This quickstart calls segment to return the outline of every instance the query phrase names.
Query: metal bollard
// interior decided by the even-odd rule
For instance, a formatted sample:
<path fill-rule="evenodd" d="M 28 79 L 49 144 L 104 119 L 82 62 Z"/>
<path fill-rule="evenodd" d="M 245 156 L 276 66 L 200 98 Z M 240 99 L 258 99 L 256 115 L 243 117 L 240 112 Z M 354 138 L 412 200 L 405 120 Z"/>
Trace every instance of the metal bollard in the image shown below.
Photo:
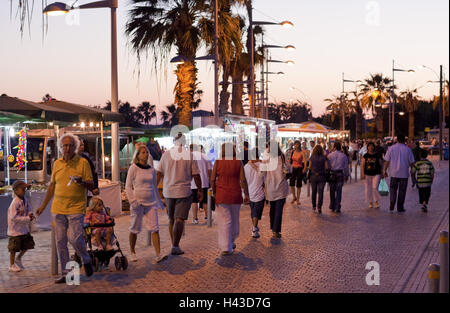
<path fill-rule="evenodd" d="M 152 235 L 151 231 L 148 231 L 147 229 L 146 234 L 146 245 L 148 246 L 152 246 Z"/>
<path fill-rule="evenodd" d="M 56 244 L 55 232 L 54 229 L 53 223 L 52 221 L 51 240 L 51 274 L 54 275 L 58 275 L 58 258 Z"/>
<path fill-rule="evenodd" d="M 440 289 L 440 293 L 449 293 L 449 240 L 448 242 L 449 236 L 448 231 L 441 231 L 440 236 L 440 262 L 441 272 Z"/>
<path fill-rule="evenodd" d="M 440 268 L 439 264 L 430 264 L 428 268 L 428 279 L 429 293 L 439 293 L 440 282 Z"/>
<path fill-rule="evenodd" d="M 212 227 L 212 189 L 208 189 L 207 200 L 207 225 L 208 227 Z"/>

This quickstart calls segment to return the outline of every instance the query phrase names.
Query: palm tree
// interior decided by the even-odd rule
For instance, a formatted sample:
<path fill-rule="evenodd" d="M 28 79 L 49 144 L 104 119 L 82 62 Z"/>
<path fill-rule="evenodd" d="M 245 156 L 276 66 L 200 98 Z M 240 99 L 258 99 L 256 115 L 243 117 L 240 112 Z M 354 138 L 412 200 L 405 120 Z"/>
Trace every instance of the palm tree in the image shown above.
<path fill-rule="evenodd" d="M 230 95 L 228 91 L 229 85 L 230 85 L 229 80 L 232 70 L 232 59 L 239 56 L 242 50 L 241 17 L 232 14 L 231 8 L 233 4 L 241 1 L 235 0 L 218 0 L 219 8 L 218 12 L 219 24 L 218 32 L 219 36 L 219 62 L 222 69 L 222 86 L 220 96 L 219 111 L 221 116 L 228 111 L 228 106 Z M 211 14 L 207 19 L 206 17 L 200 22 L 203 32 L 205 41 L 209 50 L 210 54 L 214 54 L 214 21 L 213 17 L 214 1 L 210 1 Z"/>
<path fill-rule="evenodd" d="M 384 77 L 381 73 L 379 74 L 370 74 L 369 78 L 365 79 L 365 83 L 361 91 L 361 107 L 366 110 L 370 110 L 376 113 L 376 119 L 377 137 L 382 139 L 383 135 L 383 105 L 387 102 L 390 97 L 389 85 L 392 81 L 389 77 Z"/>
<path fill-rule="evenodd" d="M 149 101 L 143 101 L 137 108 L 137 112 L 139 116 L 139 120 L 148 125 L 152 119 L 156 117 L 155 105 L 151 105 Z"/>
<path fill-rule="evenodd" d="M 180 109 L 178 108 L 173 104 L 171 105 L 166 106 L 167 111 L 162 111 L 161 113 L 161 117 L 163 120 L 163 127 L 172 127 L 178 124 L 178 118 Z"/>
<path fill-rule="evenodd" d="M 126 25 L 125 32 L 129 39 L 131 47 L 136 53 L 139 61 L 142 53 L 152 52 L 155 63 L 166 61 L 172 48 L 176 48 L 177 54 L 186 57 L 188 61 L 178 65 L 176 70 L 177 82 L 174 88 L 175 104 L 179 109 L 178 116 L 179 123 L 190 127 L 192 123 L 192 105 L 197 87 L 197 70 L 194 58 L 201 43 L 202 33 L 198 23 L 207 8 L 206 0 L 132 0 L 133 7 L 129 12 L 129 19 Z"/>
<path fill-rule="evenodd" d="M 351 92 L 347 93 L 353 95 L 353 99 L 348 99 L 351 112 L 355 114 L 355 134 L 357 139 L 361 138 L 362 137 L 363 129 L 363 122 L 362 124 L 363 116 L 363 109 L 361 105 L 361 100 L 360 102 L 358 91 L 353 91 L 355 92 Z"/>
<path fill-rule="evenodd" d="M 345 130 L 345 115 L 348 115 L 353 110 L 351 101 L 348 101 L 348 95 L 346 94 L 344 95 L 338 96 L 334 95 L 330 98 L 324 99 L 325 102 L 328 102 L 327 110 L 330 114 L 331 112 L 332 120 L 333 122 L 336 116 L 340 116 L 340 120 L 341 130 Z"/>
<path fill-rule="evenodd" d="M 450 116 L 449 115 L 449 91 L 450 93 L 449 86 L 449 82 L 447 79 L 444 83 L 443 97 L 443 101 L 444 117 Z M 438 106 L 439 106 L 440 96 L 436 96 L 433 100 L 433 108 L 435 111 Z"/>
<path fill-rule="evenodd" d="M 418 95 L 418 88 L 411 90 L 406 90 L 400 93 L 399 99 L 398 99 L 400 104 L 401 104 L 408 114 L 408 138 L 413 140 L 414 136 L 415 125 L 414 120 L 415 116 L 414 115 L 416 110 L 418 109 L 420 98 Z"/>

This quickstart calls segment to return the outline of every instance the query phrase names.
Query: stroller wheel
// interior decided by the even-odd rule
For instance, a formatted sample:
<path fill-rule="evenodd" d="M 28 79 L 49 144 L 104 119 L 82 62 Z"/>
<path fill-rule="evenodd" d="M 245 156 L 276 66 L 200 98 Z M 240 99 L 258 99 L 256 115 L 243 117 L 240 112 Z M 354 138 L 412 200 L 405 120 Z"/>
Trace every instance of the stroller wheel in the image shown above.
<path fill-rule="evenodd" d="M 120 257 L 118 256 L 116 256 L 115 259 L 115 264 L 116 270 L 118 270 L 119 271 L 122 267 L 122 261 Z"/>
<path fill-rule="evenodd" d="M 128 261 L 126 257 L 125 256 L 121 256 L 123 257 L 119 257 L 121 258 L 122 268 L 124 270 L 126 270 L 128 266 Z"/>

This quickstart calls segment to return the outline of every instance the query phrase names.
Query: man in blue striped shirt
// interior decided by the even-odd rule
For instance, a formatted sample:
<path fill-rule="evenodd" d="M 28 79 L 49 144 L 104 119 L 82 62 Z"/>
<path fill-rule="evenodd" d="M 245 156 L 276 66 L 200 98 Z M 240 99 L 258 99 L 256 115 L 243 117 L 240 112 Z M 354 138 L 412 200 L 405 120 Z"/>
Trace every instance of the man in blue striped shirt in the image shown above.
<path fill-rule="evenodd" d="M 342 190 L 344 183 L 348 180 L 349 176 L 349 161 L 347 156 L 341 151 L 342 147 L 340 142 L 335 142 L 333 147 L 333 151 L 328 157 L 329 162 L 334 179 L 329 182 L 330 188 L 330 210 L 336 213 L 341 213 Z"/>

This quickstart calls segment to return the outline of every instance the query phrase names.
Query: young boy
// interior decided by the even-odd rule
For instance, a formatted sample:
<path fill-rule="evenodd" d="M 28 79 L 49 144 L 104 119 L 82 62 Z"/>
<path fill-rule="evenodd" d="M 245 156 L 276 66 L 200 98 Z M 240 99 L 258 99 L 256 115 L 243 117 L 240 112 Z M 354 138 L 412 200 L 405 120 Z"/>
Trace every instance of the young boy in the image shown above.
<path fill-rule="evenodd" d="M 413 185 L 417 185 L 419 192 L 419 201 L 422 206 L 422 211 L 426 213 L 428 210 L 428 204 L 431 193 L 431 186 L 434 179 L 434 174 L 435 170 L 433 165 L 427 158 L 428 154 L 427 150 L 422 149 L 420 152 L 420 160 L 415 163 L 412 169 L 411 173 Z"/>
<path fill-rule="evenodd" d="M 19 272 L 24 269 L 22 262 L 22 258 L 26 251 L 30 249 L 33 249 L 35 244 L 33 238 L 30 234 L 30 222 L 35 219 L 28 202 L 25 198 L 26 189 L 31 186 L 20 180 L 14 181 L 13 188 L 14 196 L 8 210 L 8 229 L 7 233 L 9 237 L 8 249 L 10 253 L 10 266 L 9 270 L 12 272 Z M 19 255 L 15 258 L 18 251 Z"/>
<path fill-rule="evenodd" d="M 256 150 L 251 150 L 250 155 L 249 161 L 244 167 L 244 171 L 248 186 L 250 200 L 251 216 L 253 225 L 252 232 L 252 238 L 260 238 L 258 224 L 259 220 L 261 220 L 265 202 L 264 183 L 264 175 L 259 169 L 259 162 Z"/>

